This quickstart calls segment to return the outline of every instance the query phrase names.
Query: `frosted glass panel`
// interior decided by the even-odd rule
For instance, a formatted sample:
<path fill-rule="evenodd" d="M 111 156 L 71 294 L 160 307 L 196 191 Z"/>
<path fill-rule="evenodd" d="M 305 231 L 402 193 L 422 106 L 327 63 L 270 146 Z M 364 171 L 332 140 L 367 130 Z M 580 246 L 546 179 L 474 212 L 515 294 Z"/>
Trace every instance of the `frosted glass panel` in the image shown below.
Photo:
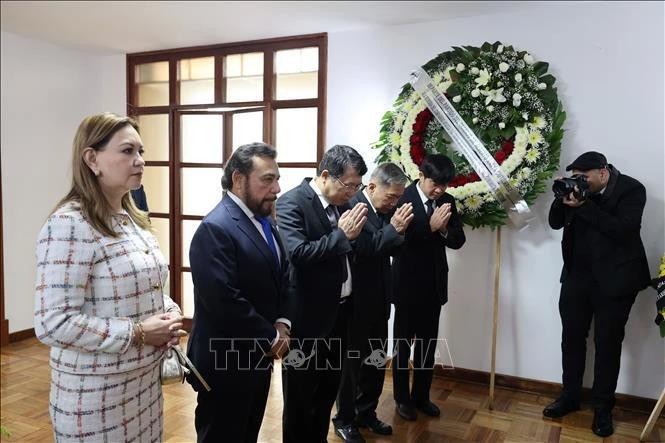
<path fill-rule="evenodd" d="M 145 191 L 148 205 L 150 212 L 157 213 L 169 213 L 169 172 L 168 167 L 146 166 L 144 172 L 142 183 Z"/>
<path fill-rule="evenodd" d="M 181 120 L 181 154 L 183 162 L 206 163 L 223 163 L 223 115 L 182 115 Z"/>
<path fill-rule="evenodd" d="M 237 54 L 226 56 L 224 60 L 224 75 L 226 79 L 226 102 L 259 101 L 263 100 L 263 61 L 264 57 L 262 52 L 255 53 Z"/>
<path fill-rule="evenodd" d="M 222 197 L 221 179 L 223 172 L 222 168 L 182 168 L 181 172 L 182 180 L 182 213 L 186 215 L 194 215 L 205 216 L 215 207 Z"/>
<path fill-rule="evenodd" d="M 137 106 L 161 106 L 169 104 L 169 84 L 168 61 L 137 65 L 135 68 L 135 82 L 138 94 L 137 101 Z"/>
<path fill-rule="evenodd" d="M 278 162 L 316 162 L 317 140 L 317 108 L 290 108 L 288 109 L 277 109 L 276 114 L 276 148 L 278 152 Z"/>
<path fill-rule="evenodd" d="M 165 258 L 167 263 L 171 262 L 170 261 L 169 220 L 170 219 L 164 218 L 151 217 L 151 223 L 155 230 L 154 234 L 156 237 L 159 243 L 161 251 Z"/>
<path fill-rule="evenodd" d="M 238 113 L 233 115 L 233 135 L 232 146 L 234 152 L 239 146 L 254 142 L 259 142 L 263 141 L 263 112 L 256 112 Z"/>
<path fill-rule="evenodd" d="M 192 277 L 190 272 L 181 272 L 182 280 L 182 303 L 181 307 L 184 317 L 188 318 L 192 318 L 194 314 L 194 289 L 193 284 Z"/>
<path fill-rule="evenodd" d="M 153 115 L 142 115 L 138 117 L 138 121 L 140 129 L 140 133 L 143 143 L 145 151 L 143 157 L 145 161 L 169 161 L 169 118 L 168 114 L 155 114 Z"/>
<path fill-rule="evenodd" d="M 180 104 L 201 104 L 214 103 L 214 57 L 199 58 L 180 60 L 178 63 L 178 78 L 180 82 Z"/>
<path fill-rule="evenodd" d="M 188 267 L 190 266 L 189 253 L 191 241 L 201 221 L 197 220 L 182 220 L 182 260 L 183 266 Z"/>
<path fill-rule="evenodd" d="M 227 78 L 226 102 L 240 102 L 259 101 L 263 100 L 263 76 L 255 76 L 251 77 Z"/>
<path fill-rule="evenodd" d="M 307 48 L 278 51 L 275 54 L 276 92 L 276 98 L 280 100 L 291 99 L 316 98 L 318 95 L 318 48 Z"/>
<path fill-rule="evenodd" d="M 279 167 L 280 174 L 280 178 L 279 182 L 281 190 L 280 195 L 297 186 L 302 182 L 304 178 L 309 177 L 316 177 L 316 168 L 289 168 Z"/>

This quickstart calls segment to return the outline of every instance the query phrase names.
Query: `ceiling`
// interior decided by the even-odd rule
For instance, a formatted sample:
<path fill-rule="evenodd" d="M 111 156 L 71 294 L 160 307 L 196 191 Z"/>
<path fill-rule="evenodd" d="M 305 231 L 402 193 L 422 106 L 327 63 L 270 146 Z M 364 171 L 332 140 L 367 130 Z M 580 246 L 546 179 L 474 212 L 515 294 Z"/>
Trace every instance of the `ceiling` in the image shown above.
<path fill-rule="evenodd" d="M 59 45 L 102 54 L 124 53 L 241 41 L 311 33 L 345 31 L 365 28 L 405 24 L 507 12 L 534 6 L 538 2 L 424 1 L 267 1 L 132 1 L 1 1 L 1 30 Z"/>

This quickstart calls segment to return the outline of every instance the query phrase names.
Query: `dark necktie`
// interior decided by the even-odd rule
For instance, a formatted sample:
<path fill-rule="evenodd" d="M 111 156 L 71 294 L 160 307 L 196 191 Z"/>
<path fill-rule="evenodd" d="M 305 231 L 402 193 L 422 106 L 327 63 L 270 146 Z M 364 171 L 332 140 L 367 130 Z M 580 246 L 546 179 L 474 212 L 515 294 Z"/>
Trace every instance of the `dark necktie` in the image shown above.
<path fill-rule="evenodd" d="M 273 236 L 271 226 L 270 219 L 267 217 L 257 217 L 256 218 L 261 225 L 266 238 L 267 243 L 272 253 L 279 270 L 279 260 L 277 250 Z"/>
<path fill-rule="evenodd" d="M 425 204 L 426 208 L 426 214 L 428 219 L 430 218 L 433 212 L 433 200 L 429 199 L 428 199 Z"/>
<path fill-rule="evenodd" d="M 326 208 L 326 212 L 329 220 L 333 229 L 337 228 L 338 224 L 337 223 L 338 218 L 337 213 L 334 206 L 330 205 Z"/>

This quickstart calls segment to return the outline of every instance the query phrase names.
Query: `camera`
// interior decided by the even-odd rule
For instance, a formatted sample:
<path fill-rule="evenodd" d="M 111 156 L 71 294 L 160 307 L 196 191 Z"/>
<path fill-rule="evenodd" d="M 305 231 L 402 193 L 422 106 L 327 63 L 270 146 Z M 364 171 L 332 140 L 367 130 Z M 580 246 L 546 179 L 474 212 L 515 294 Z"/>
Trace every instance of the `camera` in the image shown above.
<path fill-rule="evenodd" d="M 575 174 L 570 177 L 554 180 L 552 187 L 552 189 L 556 198 L 562 198 L 572 193 L 577 200 L 583 200 L 587 198 L 590 193 L 586 175 L 582 174 Z M 577 187 L 578 191 L 575 191 L 575 187 Z"/>

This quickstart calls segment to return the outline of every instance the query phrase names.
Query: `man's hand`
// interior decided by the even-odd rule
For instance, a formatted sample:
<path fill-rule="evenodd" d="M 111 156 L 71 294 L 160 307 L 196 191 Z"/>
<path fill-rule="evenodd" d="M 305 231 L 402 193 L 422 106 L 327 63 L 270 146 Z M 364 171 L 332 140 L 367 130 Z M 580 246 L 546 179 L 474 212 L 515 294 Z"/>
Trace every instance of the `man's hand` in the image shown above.
<path fill-rule="evenodd" d="M 444 204 L 436 208 L 432 214 L 430 221 L 430 227 L 432 232 L 438 231 L 443 233 L 447 232 L 447 226 L 451 216 L 452 215 L 450 203 L 444 203 Z"/>
<path fill-rule="evenodd" d="M 269 354 L 267 354 L 274 357 L 272 358 L 281 358 L 287 353 L 289 349 L 290 335 L 290 330 L 286 324 L 279 322 L 274 324 L 274 326 L 277 330 L 279 334 L 279 337 L 277 341 L 273 346 Z"/>
<path fill-rule="evenodd" d="M 338 228 L 344 232 L 348 240 L 355 240 L 360 233 L 367 219 L 367 208 L 365 203 L 361 203 L 359 202 L 351 209 L 344 212 L 340 217 L 338 221 Z"/>
<path fill-rule="evenodd" d="M 394 227 L 399 235 L 403 234 L 414 217 L 413 212 L 413 207 L 411 202 L 404 204 L 397 209 L 391 218 L 390 222 Z"/>
<path fill-rule="evenodd" d="M 570 193 L 568 196 L 564 196 L 562 200 L 563 204 L 574 208 L 582 206 L 584 204 L 585 200 L 577 200 L 574 195 L 574 193 Z M 576 186 L 574 191 L 578 191 Z"/>

